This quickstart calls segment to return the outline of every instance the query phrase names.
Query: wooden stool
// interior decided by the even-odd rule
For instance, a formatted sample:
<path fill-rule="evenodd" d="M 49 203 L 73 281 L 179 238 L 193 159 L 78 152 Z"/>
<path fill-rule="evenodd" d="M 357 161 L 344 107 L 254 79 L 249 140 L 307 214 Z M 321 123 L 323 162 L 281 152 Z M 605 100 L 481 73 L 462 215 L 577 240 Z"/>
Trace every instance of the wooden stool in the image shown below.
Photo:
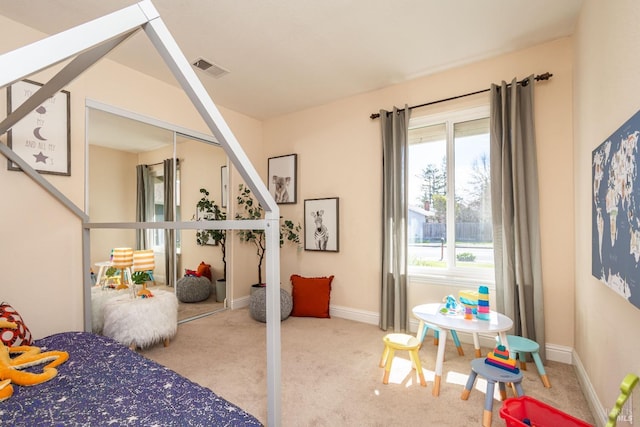
<path fill-rule="evenodd" d="M 512 383 L 517 391 L 517 396 L 524 395 L 521 383 L 523 377 L 521 372 L 515 373 L 485 363 L 485 358 L 476 358 L 471 363 L 472 369 L 465 387 L 461 396 L 461 400 L 467 400 L 474 386 L 477 375 L 479 375 L 487 380 L 487 384 L 482 424 L 483 427 L 490 427 L 492 420 L 493 398 L 496 382 L 498 383 L 500 391 L 501 400 L 506 400 L 506 383 Z"/>
<path fill-rule="evenodd" d="M 533 360 L 536 366 L 544 387 L 549 388 L 552 386 L 551 385 L 539 355 L 539 344 L 533 340 L 518 336 L 512 335 L 507 335 L 508 347 L 512 355 L 517 353 L 517 357 L 520 363 L 520 369 L 526 370 L 526 353 L 530 353 Z M 499 343 L 499 336 L 495 338 Z"/>
<path fill-rule="evenodd" d="M 426 382 L 422 370 L 418 352 L 421 342 L 414 336 L 402 333 L 392 333 L 384 336 L 383 341 L 385 345 L 384 350 L 379 365 L 381 367 L 385 367 L 385 371 L 383 379 L 383 384 L 388 384 L 390 371 L 395 350 L 404 350 L 408 351 L 411 359 L 419 377 L 421 386 L 426 387 Z"/>
<path fill-rule="evenodd" d="M 434 345 L 438 345 L 439 341 L 439 335 L 440 329 L 433 325 L 426 323 L 421 320 L 419 326 L 418 331 L 421 331 L 421 335 L 419 338 L 420 343 L 422 343 L 429 329 L 434 329 Z M 456 330 L 450 330 L 451 335 L 454 342 L 457 348 L 458 353 L 460 356 L 464 356 L 464 352 L 462 348 Z"/>

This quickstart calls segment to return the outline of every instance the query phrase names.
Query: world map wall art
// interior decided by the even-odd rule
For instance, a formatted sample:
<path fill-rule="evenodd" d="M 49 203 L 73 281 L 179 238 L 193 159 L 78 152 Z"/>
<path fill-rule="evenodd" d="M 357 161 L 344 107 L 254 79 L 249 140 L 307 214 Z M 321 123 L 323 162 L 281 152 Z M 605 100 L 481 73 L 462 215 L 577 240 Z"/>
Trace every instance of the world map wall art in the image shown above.
<path fill-rule="evenodd" d="M 640 309 L 640 182 L 638 178 L 638 139 L 640 135 L 640 110 L 626 122 L 605 141 L 593 151 L 592 156 L 593 197 L 592 210 L 592 274 L 607 286 Z"/>

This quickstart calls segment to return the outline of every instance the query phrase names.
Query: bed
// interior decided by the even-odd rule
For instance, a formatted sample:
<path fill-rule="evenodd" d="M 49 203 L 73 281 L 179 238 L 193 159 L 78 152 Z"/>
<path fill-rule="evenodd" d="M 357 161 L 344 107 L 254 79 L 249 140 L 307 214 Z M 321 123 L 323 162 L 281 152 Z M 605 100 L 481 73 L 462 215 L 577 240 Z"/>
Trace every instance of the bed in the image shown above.
<path fill-rule="evenodd" d="M 148 359 L 109 338 L 87 332 L 69 332 L 52 335 L 32 343 L 43 351 L 52 350 L 68 351 L 69 359 L 58 367 L 58 373 L 52 380 L 33 386 L 26 387 L 14 386 L 14 395 L 0 404 L 0 425 L 23 426 L 76 426 L 120 425 L 167 426 L 263 426 L 260 421 L 234 404 L 171 370 Z"/>

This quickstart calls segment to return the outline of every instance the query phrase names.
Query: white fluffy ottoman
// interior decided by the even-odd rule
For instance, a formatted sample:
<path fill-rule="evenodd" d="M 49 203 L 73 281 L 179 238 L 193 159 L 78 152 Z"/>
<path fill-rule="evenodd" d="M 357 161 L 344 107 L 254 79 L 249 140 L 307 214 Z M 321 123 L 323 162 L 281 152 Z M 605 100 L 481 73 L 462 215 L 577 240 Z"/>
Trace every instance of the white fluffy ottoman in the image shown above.
<path fill-rule="evenodd" d="M 101 286 L 95 286 L 91 288 L 92 325 L 92 331 L 98 334 L 102 334 L 104 322 L 104 305 L 106 301 L 119 296 L 130 295 L 130 292 L 123 290 L 117 290 L 108 288 L 104 288 Z"/>
<path fill-rule="evenodd" d="M 177 318 L 178 302 L 176 296 L 170 292 L 158 290 L 154 290 L 152 298 L 133 298 L 128 294 L 114 297 L 104 302 L 103 309 L 104 319 L 103 334 L 114 339 L 123 344 L 129 346 L 133 349 L 137 347 L 144 348 L 160 342 L 167 346 L 170 339 L 174 337 L 177 331 Z"/>

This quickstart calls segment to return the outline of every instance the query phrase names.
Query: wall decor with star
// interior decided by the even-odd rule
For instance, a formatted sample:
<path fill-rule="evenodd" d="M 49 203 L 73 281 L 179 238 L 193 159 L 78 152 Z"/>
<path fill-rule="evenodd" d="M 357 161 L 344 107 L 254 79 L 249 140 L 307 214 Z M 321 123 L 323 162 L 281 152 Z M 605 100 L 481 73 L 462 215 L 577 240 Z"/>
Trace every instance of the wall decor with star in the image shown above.
<path fill-rule="evenodd" d="M 8 146 L 30 166 L 41 173 L 70 176 L 70 95 L 68 91 L 62 90 L 52 96 L 17 123 L 8 131 L 7 138 Z M 9 113 L 13 112 L 43 85 L 29 80 L 22 80 L 11 85 L 7 91 L 7 109 Z M 19 166 L 8 160 L 8 170 L 20 170 Z"/>

